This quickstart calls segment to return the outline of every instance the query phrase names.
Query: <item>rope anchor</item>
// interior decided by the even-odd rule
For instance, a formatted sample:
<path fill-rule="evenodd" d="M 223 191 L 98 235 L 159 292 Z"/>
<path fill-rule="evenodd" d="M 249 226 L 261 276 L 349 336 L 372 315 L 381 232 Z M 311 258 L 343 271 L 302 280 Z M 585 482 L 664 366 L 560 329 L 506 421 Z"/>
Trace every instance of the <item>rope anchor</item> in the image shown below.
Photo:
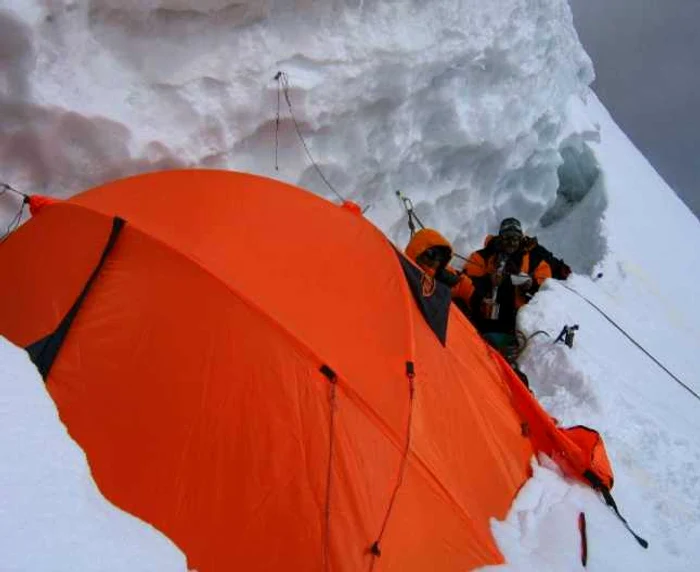
<path fill-rule="evenodd" d="M 574 340 L 575 333 L 579 328 L 578 323 L 571 326 L 565 325 L 553 343 L 563 342 L 567 347 L 572 348 Z"/>
<path fill-rule="evenodd" d="M 414 220 L 417 222 L 421 229 L 426 228 L 418 217 L 414 210 L 413 204 L 410 198 L 402 194 L 400 190 L 396 190 L 396 195 L 401 202 L 408 216 L 408 224 L 410 232 L 412 238 L 416 232 L 416 226 Z"/>

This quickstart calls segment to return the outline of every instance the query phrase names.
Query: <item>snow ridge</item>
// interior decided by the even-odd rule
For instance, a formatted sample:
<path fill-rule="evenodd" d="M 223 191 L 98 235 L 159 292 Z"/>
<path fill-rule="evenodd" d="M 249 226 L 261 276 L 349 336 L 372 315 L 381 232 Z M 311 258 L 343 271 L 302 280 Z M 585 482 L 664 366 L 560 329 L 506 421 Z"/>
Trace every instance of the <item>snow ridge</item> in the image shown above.
<path fill-rule="evenodd" d="M 371 208 L 368 215 L 400 243 L 407 237 L 401 224 L 387 224 L 400 218 L 393 191 L 399 188 L 411 196 L 429 225 L 448 220 L 460 249 L 476 246 L 490 226 L 507 212 L 518 211 L 526 226 L 534 225 L 556 199 L 560 151 L 568 97 L 582 94 L 593 77 L 591 62 L 578 42 L 568 5 L 562 0 L 446 0 L 428 4 L 408 1 L 258 2 L 118 1 L 30 3 L 14 0 L 1 15 L 0 26 L 14 32 L 5 78 L 10 90 L 0 103 L 17 117 L 0 128 L 0 175 L 16 187 L 65 196 L 98 183 L 136 172 L 185 165 L 231 168 L 274 176 L 332 197 L 306 158 L 284 108 L 279 133 L 279 171 L 275 170 L 274 157 L 278 86 L 273 78 L 279 69 L 289 75 L 291 101 L 312 153 L 332 183 L 343 194 Z M 422 201 L 438 206 L 429 214 Z"/>

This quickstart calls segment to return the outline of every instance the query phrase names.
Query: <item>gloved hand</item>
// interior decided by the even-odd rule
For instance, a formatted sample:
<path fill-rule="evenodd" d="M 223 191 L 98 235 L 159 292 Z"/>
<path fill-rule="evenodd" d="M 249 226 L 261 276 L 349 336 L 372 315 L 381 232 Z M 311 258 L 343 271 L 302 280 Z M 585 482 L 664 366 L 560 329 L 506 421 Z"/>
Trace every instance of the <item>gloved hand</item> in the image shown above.
<path fill-rule="evenodd" d="M 437 269 L 435 274 L 435 278 L 440 282 L 446 285 L 451 288 L 457 285 L 461 279 L 460 275 L 449 271 L 444 267 Z"/>
<path fill-rule="evenodd" d="M 533 282 L 532 278 L 526 274 L 519 274 L 515 275 L 510 275 L 510 277 L 512 284 L 523 292 L 527 292 L 531 289 Z"/>
<path fill-rule="evenodd" d="M 480 311 L 483 318 L 493 320 L 498 320 L 500 305 L 492 299 L 486 298 L 481 301 L 480 307 Z"/>

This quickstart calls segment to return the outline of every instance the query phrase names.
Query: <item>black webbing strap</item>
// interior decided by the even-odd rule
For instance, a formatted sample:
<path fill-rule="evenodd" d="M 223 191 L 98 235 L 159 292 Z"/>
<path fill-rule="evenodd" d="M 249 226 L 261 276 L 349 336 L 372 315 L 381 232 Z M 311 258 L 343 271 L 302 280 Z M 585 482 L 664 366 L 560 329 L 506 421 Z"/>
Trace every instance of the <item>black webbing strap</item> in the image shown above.
<path fill-rule="evenodd" d="M 26 350 L 45 381 L 46 380 L 62 346 L 74 320 L 93 284 L 99 274 L 125 223 L 123 219 L 114 217 L 110 234 L 99 261 L 82 290 L 70 309 L 53 332 L 28 346 Z"/>
<path fill-rule="evenodd" d="M 642 538 L 633 531 L 628 523 L 625 518 L 621 515 L 615 502 L 609 490 L 610 489 L 605 488 L 599 489 L 607 505 L 611 507 L 617 516 L 627 529 L 642 547 L 646 549 L 648 548 L 648 541 Z"/>
<path fill-rule="evenodd" d="M 601 480 L 592 471 L 588 470 L 584 473 L 584 477 L 591 483 L 594 488 L 601 493 L 607 505 L 614 511 L 616 515 L 630 533 L 644 549 L 648 549 L 648 542 L 633 531 L 625 518 L 621 514 L 613 497 L 612 496 L 609 488 L 603 484 Z"/>
<path fill-rule="evenodd" d="M 444 347 L 446 340 L 451 300 L 450 288 L 444 284 L 430 277 L 414 265 L 402 254 L 395 247 L 394 250 L 403 270 L 409 290 L 417 304 L 423 317 L 428 325 Z"/>

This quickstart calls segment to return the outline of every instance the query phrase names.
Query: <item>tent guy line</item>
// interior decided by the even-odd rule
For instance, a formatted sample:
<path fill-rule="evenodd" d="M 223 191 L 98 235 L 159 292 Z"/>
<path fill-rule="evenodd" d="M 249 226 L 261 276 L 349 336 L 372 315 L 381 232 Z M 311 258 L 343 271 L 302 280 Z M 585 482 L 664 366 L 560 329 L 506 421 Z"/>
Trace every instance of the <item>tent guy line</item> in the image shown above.
<path fill-rule="evenodd" d="M 278 71 L 274 78 L 278 82 L 277 101 L 276 129 L 275 134 L 275 169 L 278 170 L 278 155 L 279 141 L 278 137 L 280 122 L 280 94 L 283 93 L 298 137 L 301 142 L 306 155 L 314 168 L 328 188 L 330 189 L 341 202 L 345 202 L 346 199 L 336 190 L 326 177 L 317 163 L 314 159 L 304 138 L 294 113 L 289 93 L 289 83 L 288 74 L 282 71 Z"/>
<path fill-rule="evenodd" d="M 16 228 L 18 228 L 24 213 L 24 210 L 29 201 L 29 195 L 15 189 L 10 185 L 4 182 L 0 182 L 0 197 L 8 191 L 23 197 L 21 205 L 18 211 L 9 223 L 5 233 L 0 238 L 0 244 L 2 244 Z"/>

